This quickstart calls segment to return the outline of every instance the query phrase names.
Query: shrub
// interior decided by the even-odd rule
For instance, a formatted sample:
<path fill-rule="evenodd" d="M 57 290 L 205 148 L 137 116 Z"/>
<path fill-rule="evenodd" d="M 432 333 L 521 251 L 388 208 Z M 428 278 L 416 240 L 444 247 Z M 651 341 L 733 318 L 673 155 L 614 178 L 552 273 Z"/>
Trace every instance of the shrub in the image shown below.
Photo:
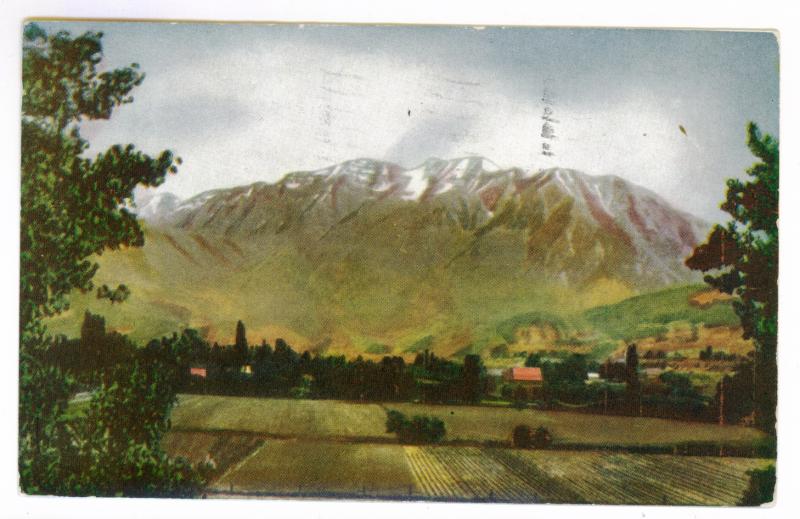
<path fill-rule="evenodd" d="M 548 429 L 543 426 L 539 426 L 533 433 L 531 440 L 533 447 L 539 449 L 544 449 L 549 447 L 552 443 L 552 437 Z"/>
<path fill-rule="evenodd" d="M 532 443 L 532 431 L 530 427 L 526 425 L 518 425 L 513 429 L 512 442 L 514 447 L 519 448 L 530 448 Z"/>
<path fill-rule="evenodd" d="M 390 409 L 387 413 L 387 423 L 386 421 L 387 432 L 396 434 L 401 443 L 411 443 L 415 444 L 432 443 L 440 442 L 444 437 L 446 433 L 444 422 L 439 418 L 417 415 L 410 420 L 404 415 L 398 411 Z"/>
<path fill-rule="evenodd" d="M 774 497 L 774 489 L 776 480 L 775 469 L 773 464 L 764 469 L 751 470 L 746 473 L 750 476 L 749 485 L 739 503 L 740 506 L 758 506 L 772 501 Z"/>

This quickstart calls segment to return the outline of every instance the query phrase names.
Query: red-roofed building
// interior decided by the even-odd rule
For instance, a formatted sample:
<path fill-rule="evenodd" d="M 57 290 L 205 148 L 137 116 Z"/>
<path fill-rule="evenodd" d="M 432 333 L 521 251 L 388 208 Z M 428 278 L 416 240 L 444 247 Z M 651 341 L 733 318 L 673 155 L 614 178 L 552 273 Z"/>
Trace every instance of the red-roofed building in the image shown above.
<path fill-rule="evenodd" d="M 503 377 L 505 381 L 509 382 L 526 383 L 524 384 L 537 385 L 543 383 L 543 377 L 541 368 L 537 367 L 514 367 L 505 371 Z"/>
<path fill-rule="evenodd" d="M 196 367 L 191 367 L 190 370 L 190 375 L 194 376 L 198 376 L 204 378 L 208 377 L 207 376 L 207 370 L 206 368 Z"/>

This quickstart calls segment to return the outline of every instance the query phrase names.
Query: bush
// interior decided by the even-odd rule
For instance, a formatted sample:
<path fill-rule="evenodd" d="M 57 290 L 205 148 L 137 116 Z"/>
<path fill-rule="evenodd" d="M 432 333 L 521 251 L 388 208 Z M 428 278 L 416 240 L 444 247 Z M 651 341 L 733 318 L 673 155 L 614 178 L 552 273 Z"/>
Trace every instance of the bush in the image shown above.
<path fill-rule="evenodd" d="M 513 429 L 512 440 L 513 446 L 517 448 L 531 448 L 544 449 L 549 447 L 552 443 L 552 437 L 548 429 L 542 426 L 537 427 L 533 432 L 529 426 L 524 425 L 518 425 Z"/>
<path fill-rule="evenodd" d="M 534 432 L 532 436 L 532 443 L 534 448 L 540 449 L 544 449 L 549 447 L 552 443 L 552 437 L 548 429 L 543 426 L 539 426 Z"/>
<path fill-rule="evenodd" d="M 772 501 L 774 497 L 774 490 L 776 479 L 774 464 L 770 466 L 764 469 L 751 470 L 746 473 L 750 476 L 749 485 L 739 503 L 740 506 L 758 506 Z"/>
<path fill-rule="evenodd" d="M 519 448 L 530 448 L 532 444 L 532 431 L 530 427 L 526 425 L 518 425 L 513 429 L 512 442 L 514 447 Z"/>
<path fill-rule="evenodd" d="M 433 417 L 421 416 L 417 415 L 410 420 L 404 415 L 398 411 L 390 410 L 387 413 L 386 427 L 387 432 L 396 434 L 401 443 L 411 443 L 415 444 L 434 443 L 440 442 L 444 437 L 446 433 L 444 422 L 440 419 Z"/>

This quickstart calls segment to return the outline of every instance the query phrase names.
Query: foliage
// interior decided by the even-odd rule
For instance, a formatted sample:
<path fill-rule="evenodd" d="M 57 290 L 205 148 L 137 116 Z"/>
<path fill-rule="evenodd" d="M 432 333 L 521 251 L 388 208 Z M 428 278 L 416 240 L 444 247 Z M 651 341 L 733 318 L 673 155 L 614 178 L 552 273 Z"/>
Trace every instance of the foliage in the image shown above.
<path fill-rule="evenodd" d="M 444 423 L 440 418 L 416 415 L 410 420 L 405 415 L 398 411 L 394 410 L 387 410 L 386 433 L 395 433 L 401 443 L 421 444 L 432 443 L 439 443 L 444 437 L 446 432 Z"/>
<path fill-rule="evenodd" d="M 248 351 L 249 347 L 248 345 L 244 323 L 239 319 L 236 326 L 234 347 L 235 357 L 235 366 L 240 367 L 247 363 Z"/>
<path fill-rule="evenodd" d="M 514 427 L 512 435 L 512 443 L 514 447 L 527 449 L 528 448 L 544 449 L 549 447 L 552 443 L 552 436 L 549 430 L 543 426 L 539 426 L 534 430 L 528 425 L 522 424 Z"/>
<path fill-rule="evenodd" d="M 90 159 L 83 156 L 89 144 L 80 137 L 79 124 L 83 119 L 108 119 L 116 106 L 132 102 L 130 91 L 145 79 L 136 65 L 99 73 L 97 67 L 102 58 L 101 33 L 90 32 L 74 38 L 64 31 L 49 36 L 34 23 L 25 27 L 23 49 L 21 250 L 20 255 L 21 325 L 24 332 L 39 318 L 56 314 L 68 308 L 67 294 L 74 289 L 90 290 L 98 265 L 87 258 L 104 250 L 143 245 L 142 231 L 130 209 L 133 189 L 136 185 L 156 186 L 162 183 L 167 172 L 176 171 L 172 152 L 164 151 L 155 159 L 138 151 L 131 145 L 116 145 Z"/>
<path fill-rule="evenodd" d="M 86 418 L 82 423 L 85 428 L 81 454 L 85 472 L 85 483 L 79 487 L 78 493 L 92 495 L 160 496 L 187 497 L 196 494 L 203 486 L 203 479 L 186 460 L 168 458 L 160 446 L 161 437 L 170 428 L 169 413 L 175 402 L 175 363 L 171 366 L 156 352 L 146 349 L 134 363 L 118 365 L 112 377 L 113 382 L 101 384 L 91 401 Z"/>
<path fill-rule="evenodd" d="M 715 225 L 705 243 L 698 246 L 685 263 L 691 268 L 705 272 L 716 271 L 716 275 L 705 275 L 705 282 L 725 293 L 738 295 L 733 307 L 744 330 L 744 338 L 753 338 L 756 345 L 756 382 L 759 388 L 756 400 L 756 424 L 766 432 L 774 432 L 777 391 L 777 363 L 778 237 L 779 143 L 772 136 L 762 134 L 752 121 L 747 127 L 747 146 L 758 160 L 746 172 L 753 179 L 746 182 L 736 179 L 728 179 L 726 198 L 720 207 L 733 217 L 726 226 Z"/>
<path fill-rule="evenodd" d="M 98 266 L 91 258 L 105 250 L 143 245 L 143 233 L 131 209 L 133 188 L 138 185 L 158 186 L 168 172 L 177 171 L 172 153 L 166 150 L 154 159 L 130 146 L 115 145 L 91 159 L 84 155 L 89 145 L 79 134 L 81 120 L 109 119 L 115 107 L 132 102 L 131 91 L 145 79 L 136 65 L 102 72 L 97 70 L 102 58 L 101 33 L 88 32 L 76 38 L 64 31 L 49 35 L 35 23 L 24 27 L 22 68 L 21 175 L 19 466 L 21 490 L 30 493 L 129 495 L 185 495 L 196 491 L 200 478 L 185 462 L 168 460 L 157 446 L 157 436 L 163 432 L 174 394 L 166 376 L 152 381 L 140 365 L 133 374 L 117 370 L 91 380 L 100 384 L 88 418 L 71 418 L 66 414 L 67 402 L 75 386 L 75 379 L 51 361 L 53 344 L 64 346 L 64 340 L 49 338 L 41 320 L 68 309 L 68 294 L 75 289 L 89 291 Z M 97 364 L 106 363 L 102 350 L 109 345 L 102 320 L 87 316 L 84 338 Z M 127 297 L 128 288 L 122 285 L 114 290 L 102 287 L 98 295 L 119 303 Z M 125 437 L 143 427 L 144 437 Z M 137 413 L 132 424 L 123 418 L 131 412 Z"/>
<path fill-rule="evenodd" d="M 634 415 L 640 414 L 641 410 L 641 382 L 639 378 L 638 367 L 638 354 L 635 344 L 629 344 L 626 350 L 625 365 L 625 382 L 626 386 L 625 395 L 626 406 L 629 414 Z"/>
<path fill-rule="evenodd" d="M 462 402 L 475 403 L 480 401 L 486 391 L 485 382 L 485 371 L 480 356 L 472 354 L 465 356 L 462 371 L 462 381 L 463 387 Z"/>
<path fill-rule="evenodd" d="M 116 289 L 111 289 L 105 284 L 97 289 L 97 299 L 108 299 L 112 304 L 117 303 L 121 303 L 127 300 L 131 293 L 130 289 L 126 285 L 122 284 L 118 285 Z"/>
<path fill-rule="evenodd" d="M 745 491 L 739 503 L 740 506 L 758 506 L 773 501 L 774 497 L 774 490 L 776 479 L 775 466 L 771 465 L 764 469 L 754 469 L 747 472 L 750 477 L 748 487 Z"/>
<path fill-rule="evenodd" d="M 552 436 L 550 432 L 547 428 L 543 426 L 538 426 L 534 431 L 532 435 L 531 442 L 533 447 L 539 449 L 543 449 L 549 447 L 552 443 Z"/>
<path fill-rule="evenodd" d="M 544 392 L 546 398 L 573 403 L 582 403 L 586 397 L 586 389 L 587 367 L 585 355 L 571 354 L 559 362 L 543 361 L 541 365 L 544 382 Z"/>
<path fill-rule="evenodd" d="M 713 401 L 712 408 L 718 412 L 722 403 L 724 423 L 733 424 L 740 423 L 752 414 L 754 410 L 754 365 L 752 359 L 748 358 L 740 362 L 733 373 L 724 375 L 722 380 L 717 385 Z"/>
<path fill-rule="evenodd" d="M 659 374 L 658 382 L 645 385 L 642 389 L 642 406 L 644 415 L 666 418 L 677 418 L 699 420 L 707 419 L 711 421 L 715 420 L 715 416 L 709 414 L 708 398 L 703 395 L 693 384 L 691 374 L 670 370 Z"/>
<path fill-rule="evenodd" d="M 514 427 L 512 434 L 512 443 L 514 447 L 526 449 L 531 447 L 532 443 L 532 430 L 530 426 L 523 424 L 521 424 Z"/>

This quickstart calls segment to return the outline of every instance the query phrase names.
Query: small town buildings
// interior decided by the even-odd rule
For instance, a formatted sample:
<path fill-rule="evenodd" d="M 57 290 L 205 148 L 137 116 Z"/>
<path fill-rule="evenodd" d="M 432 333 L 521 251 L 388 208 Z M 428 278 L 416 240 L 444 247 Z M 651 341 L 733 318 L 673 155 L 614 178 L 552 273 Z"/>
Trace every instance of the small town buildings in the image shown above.
<path fill-rule="evenodd" d="M 541 368 L 537 367 L 514 367 L 506 370 L 503 374 L 503 381 L 517 383 L 530 386 L 537 386 L 543 384 L 543 377 Z"/>

